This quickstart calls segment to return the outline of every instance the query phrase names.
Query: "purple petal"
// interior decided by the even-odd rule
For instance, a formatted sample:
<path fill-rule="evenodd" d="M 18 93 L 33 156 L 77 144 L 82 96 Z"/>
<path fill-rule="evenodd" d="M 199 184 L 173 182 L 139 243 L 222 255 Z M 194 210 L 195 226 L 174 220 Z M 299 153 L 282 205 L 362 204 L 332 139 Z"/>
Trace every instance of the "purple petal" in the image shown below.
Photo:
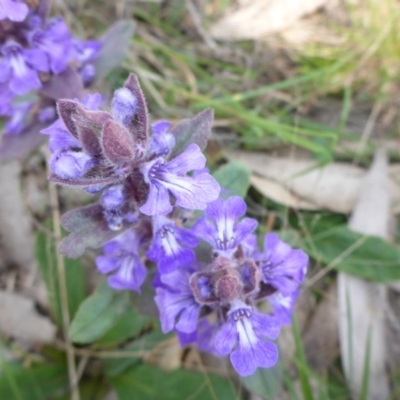
<path fill-rule="evenodd" d="M 135 291 L 140 292 L 140 288 L 143 283 L 145 279 L 147 274 L 147 270 L 138 257 L 133 255 L 129 255 L 124 258 L 118 271 L 113 275 L 109 277 L 108 282 L 111 287 L 117 290 L 124 290 L 126 289 Z"/>
<path fill-rule="evenodd" d="M 10 0 L 2 0 L 0 4 L 0 21 L 7 18 L 13 21 L 18 22 L 24 21 L 29 12 L 29 8 L 26 4 L 22 2 L 18 2 Z"/>
<path fill-rule="evenodd" d="M 231 319 L 227 319 L 229 320 L 222 326 L 218 332 L 215 337 L 214 345 L 217 352 L 221 354 L 221 355 L 225 355 L 229 354 L 236 343 L 238 339 L 238 336 L 235 322 Z"/>
<path fill-rule="evenodd" d="M 18 72 L 14 72 L 13 76 L 10 81 L 10 88 L 15 94 L 22 95 L 27 93 L 33 89 L 40 89 L 42 85 L 37 73 L 37 72 L 32 69 L 28 66 L 21 63 L 21 68 Z"/>
<path fill-rule="evenodd" d="M 196 260 L 193 250 L 185 248 L 181 248 L 179 252 L 174 256 L 165 257 L 161 259 L 158 263 L 158 268 L 162 274 L 168 274 L 180 267 L 190 266 L 193 265 Z"/>
<path fill-rule="evenodd" d="M 232 196 L 226 200 L 218 199 L 207 207 L 206 214 L 207 217 L 216 221 L 221 220 L 231 220 L 235 221 L 246 213 L 246 205 L 244 201 L 241 197 L 237 196 Z"/>
<path fill-rule="evenodd" d="M 176 333 L 178 337 L 181 347 L 184 347 L 189 344 L 193 343 L 197 341 L 197 331 L 194 331 L 190 333 L 186 333 L 175 330 Z"/>
<path fill-rule="evenodd" d="M 239 244 L 254 230 L 257 225 L 257 221 L 247 218 L 238 223 L 238 218 L 245 214 L 246 208 L 244 200 L 236 195 L 226 200 L 218 199 L 209 204 L 205 212 L 205 218 L 201 218 L 197 224 L 193 228 L 194 232 L 212 245 L 215 250 L 230 251 L 234 251 Z"/>
<path fill-rule="evenodd" d="M 158 157 L 163 156 L 167 156 L 170 152 L 174 146 L 175 142 L 175 138 L 168 130 L 171 124 L 169 121 L 159 121 L 151 125 L 152 130 L 153 134 L 150 139 L 148 153 L 151 157 L 154 155 Z"/>
<path fill-rule="evenodd" d="M 35 69 L 35 70 L 43 72 L 49 72 L 49 65 L 48 60 L 46 55 L 43 51 L 35 49 L 25 49 L 24 52 L 24 56 L 27 61 L 28 61 L 29 65 Z"/>
<path fill-rule="evenodd" d="M 264 243 L 264 253 L 267 259 L 270 259 L 274 263 L 278 263 L 282 262 L 291 251 L 291 246 L 286 243 L 280 240 L 279 236 L 275 233 L 270 233 L 265 236 Z"/>
<path fill-rule="evenodd" d="M 158 287 L 156 291 L 155 301 L 159 309 L 160 313 L 160 319 L 162 331 L 166 333 L 174 329 L 176 319 L 181 311 L 188 307 L 192 307 L 193 300 L 186 296 L 182 296 L 181 294 L 172 292 L 168 289 Z M 186 330 L 185 333 L 191 333 Z"/>
<path fill-rule="evenodd" d="M 158 263 L 159 271 L 163 274 L 167 274 L 180 267 L 192 265 L 195 261 L 195 255 L 193 251 L 185 246 L 194 247 L 198 245 L 198 239 L 192 233 L 176 226 L 172 224 L 168 222 L 160 227 L 155 234 L 154 238 L 149 250 L 146 255 L 151 260 Z"/>
<path fill-rule="evenodd" d="M 202 153 L 198 145 L 193 143 L 182 153 L 167 163 L 166 167 L 170 173 L 179 175 L 183 175 L 191 171 L 201 169 L 205 166 L 206 160 L 205 156 Z"/>
<path fill-rule="evenodd" d="M 105 274 L 107 274 L 120 267 L 120 258 L 116 257 L 104 256 L 98 256 L 96 259 L 96 266 L 100 273 Z"/>
<path fill-rule="evenodd" d="M 265 368 L 269 368 L 276 364 L 279 358 L 278 349 L 274 342 L 267 341 L 260 341 L 255 352 L 256 360 L 258 366 Z"/>
<path fill-rule="evenodd" d="M 96 165 L 96 160 L 91 157 L 85 153 L 80 151 L 66 150 L 57 154 L 53 154 L 53 155 L 50 161 L 50 166 L 53 173 L 58 176 L 62 178 L 67 178 L 74 179 L 83 177 L 88 171 Z"/>
<path fill-rule="evenodd" d="M 178 176 L 170 174 L 166 174 L 165 179 L 162 183 L 166 188 L 172 192 L 176 199 L 176 205 L 186 209 L 195 210 L 204 210 L 207 206 L 207 204 L 216 199 L 220 192 L 220 187 L 216 180 L 207 173 L 196 176 L 195 178 Z"/>
<path fill-rule="evenodd" d="M 245 218 L 239 223 L 238 223 L 235 229 L 235 236 L 236 236 L 235 240 L 236 244 L 239 244 L 243 242 L 246 238 L 250 236 L 252 232 L 256 229 L 258 223 L 256 220 L 249 218 Z"/>
<path fill-rule="evenodd" d="M 258 367 L 262 367 L 266 368 L 274 366 L 278 359 L 278 351 L 276 345 L 271 342 L 267 342 L 259 341 L 256 348 L 247 348 L 239 345 L 231 354 L 230 358 L 233 366 L 238 373 L 243 376 L 248 376 L 253 374 Z"/>
<path fill-rule="evenodd" d="M 253 312 L 251 317 L 254 330 L 258 332 L 256 333 L 261 336 L 265 336 L 270 339 L 276 339 L 279 334 L 281 326 L 279 321 L 277 318 L 267 315 L 262 314 L 257 312 Z"/>
<path fill-rule="evenodd" d="M 298 290 L 293 293 L 287 296 L 283 296 L 281 293 L 277 292 L 268 297 L 268 300 L 272 306 L 274 310 L 274 314 L 281 324 L 286 325 L 290 325 L 292 320 L 293 309 L 300 292 Z"/>
<path fill-rule="evenodd" d="M 101 203 L 105 209 L 112 209 L 121 207 L 125 200 L 125 196 L 123 190 L 123 185 L 117 185 L 106 189 L 103 193 L 101 199 Z"/>
<path fill-rule="evenodd" d="M 255 352 L 250 348 L 244 348 L 239 346 L 231 353 L 230 358 L 232 365 L 239 374 L 243 376 L 248 376 L 253 374 L 257 368 L 257 361 Z"/>
<path fill-rule="evenodd" d="M 177 322 L 176 327 L 179 331 L 186 333 L 190 333 L 195 331 L 197 327 L 197 323 L 200 309 L 199 305 L 193 302 L 187 305 L 183 310 L 179 317 L 179 321 Z"/>
<path fill-rule="evenodd" d="M 173 207 L 170 203 L 170 197 L 168 192 L 166 188 L 160 183 L 156 182 L 152 182 L 149 186 L 149 194 L 146 202 L 140 207 L 140 211 L 144 214 L 151 216 L 156 215 L 164 215 L 168 214 L 172 211 Z"/>

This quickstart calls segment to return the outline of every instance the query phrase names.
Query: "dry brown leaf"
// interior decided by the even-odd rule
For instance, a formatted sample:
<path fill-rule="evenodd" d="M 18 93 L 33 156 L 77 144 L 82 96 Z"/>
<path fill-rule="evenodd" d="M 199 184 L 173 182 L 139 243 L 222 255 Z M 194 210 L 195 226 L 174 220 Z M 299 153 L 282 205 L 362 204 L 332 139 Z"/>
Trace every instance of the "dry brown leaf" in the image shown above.
<path fill-rule="evenodd" d="M 21 195 L 20 186 L 20 177 L 21 167 L 19 162 L 13 162 L 0 166 L 0 234 L 4 252 L 5 262 L 14 263 L 25 268 L 31 264 L 34 260 L 34 241 L 31 229 L 31 223 L 30 218 Z"/>
<path fill-rule="evenodd" d="M 310 14 L 326 4 L 332 0 L 241 0 L 239 7 L 229 9 L 224 17 L 214 24 L 211 28 L 210 32 L 213 37 L 220 40 L 232 41 L 237 40 L 258 39 L 270 34 L 279 32 L 290 27 L 297 21 L 304 16 Z"/>
<path fill-rule="evenodd" d="M 384 313 L 387 308 L 387 288 L 381 284 L 372 283 L 341 271 L 338 275 L 339 323 L 339 331 L 342 362 L 346 377 L 356 399 L 360 396 L 363 385 L 364 370 L 368 352 L 370 357 L 368 377 L 368 400 L 386 400 L 390 395 L 388 378 L 386 371 L 386 336 L 385 317 Z M 381 149 L 376 152 L 374 161 L 362 184 L 359 199 L 354 209 L 349 225 L 352 230 L 366 234 L 378 236 L 387 239 L 390 213 L 390 202 L 387 155 L 385 150 Z"/>
<path fill-rule="evenodd" d="M 313 160 L 298 160 L 292 157 L 283 158 L 271 157 L 265 153 L 257 152 L 238 151 L 227 154 L 227 158 L 241 162 L 252 171 L 251 181 L 255 188 L 266 197 L 289 207 L 313 210 L 327 209 L 335 212 L 350 213 L 356 204 L 362 185 L 363 180 L 366 175 L 366 170 L 349 163 L 335 162 L 321 168 L 316 167 Z M 391 212 L 400 214 L 400 164 L 394 164 L 389 167 L 390 180 Z"/>
<path fill-rule="evenodd" d="M 28 344 L 39 343 L 52 343 L 56 334 L 56 328 L 51 321 L 47 318 L 38 314 L 31 299 L 12 292 L 0 291 L 0 332 L 6 336 L 16 339 Z"/>
<path fill-rule="evenodd" d="M 168 371 L 176 369 L 181 366 L 182 353 L 182 349 L 176 336 L 173 337 L 162 342 L 158 345 L 145 357 L 145 361 L 151 364 L 154 364 L 163 369 Z"/>
<path fill-rule="evenodd" d="M 303 343 L 306 356 L 309 363 L 314 369 L 323 370 L 330 366 L 338 353 L 339 342 L 337 326 L 338 322 L 337 309 L 337 290 L 336 285 L 334 282 L 326 292 L 325 296 L 316 309 L 310 321 L 306 327 L 307 329 L 303 337 Z"/>

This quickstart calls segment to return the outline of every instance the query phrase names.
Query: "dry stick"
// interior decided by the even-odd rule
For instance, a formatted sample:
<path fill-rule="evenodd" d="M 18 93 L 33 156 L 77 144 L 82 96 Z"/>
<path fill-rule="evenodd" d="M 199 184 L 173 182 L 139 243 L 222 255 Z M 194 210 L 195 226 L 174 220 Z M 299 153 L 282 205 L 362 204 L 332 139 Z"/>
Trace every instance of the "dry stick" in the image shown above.
<path fill-rule="evenodd" d="M 371 136 L 375 127 L 376 121 L 383 107 L 383 103 L 375 103 L 369 116 L 361 137 L 356 154 L 353 160 L 353 164 L 357 162 L 360 157 L 363 150 Z"/>
<path fill-rule="evenodd" d="M 191 0 L 187 0 L 186 7 L 191 17 L 196 29 L 198 33 L 202 38 L 208 47 L 214 52 L 217 50 L 217 45 L 213 38 L 211 36 L 204 28 L 202 24 L 202 20 L 200 16 L 198 11 L 194 5 Z"/>
<path fill-rule="evenodd" d="M 68 297 L 65 274 L 65 269 L 64 258 L 57 250 L 56 255 L 57 269 L 59 281 L 60 289 L 62 321 L 63 334 L 66 346 L 66 351 L 69 377 L 71 394 L 71 400 L 80 400 L 77 375 L 76 371 L 74 349 L 70 340 L 69 331 L 70 320 L 68 306 Z M 53 184 L 49 184 L 49 188 L 50 204 L 52 209 L 53 223 L 53 227 L 56 247 L 58 247 L 61 240 L 60 213 L 56 186 Z"/>

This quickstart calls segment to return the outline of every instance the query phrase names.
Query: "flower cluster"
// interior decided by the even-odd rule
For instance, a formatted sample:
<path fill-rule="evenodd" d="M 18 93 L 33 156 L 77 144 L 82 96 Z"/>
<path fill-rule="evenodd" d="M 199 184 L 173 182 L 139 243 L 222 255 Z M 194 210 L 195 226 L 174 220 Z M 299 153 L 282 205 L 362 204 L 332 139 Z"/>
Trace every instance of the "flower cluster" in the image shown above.
<path fill-rule="evenodd" d="M 192 262 L 183 263 L 173 271 L 166 273 L 159 267 L 159 276 L 155 283 L 156 289 L 156 300 L 160 313 L 162 328 L 164 332 L 175 330 L 184 345 L 194 341 L 203 349 L 218 355 L 230 355 L 231 362 L 236 371 L 242 375 L 251 375 L 257 367 L 270 367 L 276 363 L 278 356 L 276 345 L 270 340 L 277 338 L 281 325 L 290 323 L 293 305 L 298 293 L 298 289 L 306 274 L 308 259 L 307 255 L 300 250 L 294 250 L 272 233 L 266 235 L 262 253 L 258 249 L 253 232 L 258 222 L 249 218 L 240 219 L 246 212 L 245 202 L 239 197 L 234 196 L 225 200 L 219 199 L 209 204 L 204 214 L 189 231 L 195 241 L 204 240 L 210 245 L 208 252 L 209 261 L 198 261 L 194 255 Z M 257 307 L 263 301 L 269 301 L 273 311 L 269 314 L 261 313 Z M 160 251 L 156 258 L 159 265 L 163 262 L 163 255 Z"/>
<path fill-rule="evenodd" d="M 218 197 L 220 190 L 219 185 L 209 173 L 203 171 L 206 159 L 197 143 L 192 143 L 181 153 L 173 156 L 175 138 L 167 121 L 160 121 L 151 125 L 152 136 L 148 137 L 147 110 L 145 100 L 136 76 L 130 75 L 123 88 L 117 90 L 112 99 L 110 112 L 97 109 L 100 105 L 101 99 L 100 95 L 88 95 L 82 103 L 72 100 L 61 100 L 58 104 L 60 119 L 41 133 L 50 135 L 50 149 L 52 153 L 50 164 L 53 175 L 49 178 L 54 182 L 70 186 L 80 187 L 91 193 L 101 192 L 101 202 L 109 229 L 118 231 L 124 227 L 124 223 L 141 223 L 143 219 L 155 216 L 160 217 L 171 213 L 175 207 L 191 210 L 204 210 L 207 204 Z M 157 218 L 156 232 L 167 229 L 168 223 L 164 226 Z M 190 177 L 189 172 L 197 172 Z"/>
<path fill-rule="evenodd" d="M 85 42 L 72 36 L 67 25 L 62 18 L 47 19 L 49 5 L 47 0 L 29 3 L 34 8 L 30 9 L 26 3 L 16 0 L 3 0 L 0 10 L 0 116 L 8 117 L 4 134 L 16 134 L 21 132 L 25 126 L 27 118 L 34 114 L 36 119 L 43 122 L 54 120 L 56 113 L 54 102 L 47 99 L 37 99 L 33 96 L 27 97 L 30 92 L 40 90 L 53 76 L 62 74 L 69 67 L 77 71 L 85 85 L 90 84 L 94 80 L 95 72 L 92 62 L 98 53 L 101 45 L 99 41 L 89 41 Z"/>
<path fill-rule="evenodd" d="M 71 100 L 58 101 L 59 120 L 43 131 L 50 139 L 52 182 L 79 188 L 98 195 L 98 203 L 71 213 L 64 221 L 65 227 L 89 243 L 104 244 L 103 255 L 97 257 L 96 263 L 99 271 L 108 277 L 109 286 L 117 290 L 127 289 L 139 292 L 152 261 L 158 268 L 153 282 L 156 292 L 155 301 L 159 309 L 163 332 L 176 331 L 183 345 L 196 342 L 200 348 L 218 355 L 230 355 L 233 367 L 242 375 L 252 374 L 257 367 L 270 367 L 276 363 L 278 357 L 277 346 L 271 341 L 277 338 L 282 324 L 290 323 L 292 310 L 307 269 L 308 256 L 300 250 L 294 250 L 272 233 L 266 235 L 263 252 L 259 250 L 254 232 L 258 221 L 244 217 L 246 210 L 245 201 L 236 195 L 225 200 L 219 198 L 220 187 L 205 167 L 206 159 L 202 152 L 210 135 L 212 113 L 207 110 L 191 120 L 185 120 L 172 127 L 168 121 L 160 121 L 149 125 L 146 103 L 136 76 L 131 74 L 123 87 L 115 91 L 109 110 L 103 110 L 100 95 L 89 95 L 80 102 Z M 259 304 L 270 303 L 271 313 L 261 313 Z M 205 212 L 198 218 L 199 210 Z M 78 241 L 71 240 L 73 247 Z"/>

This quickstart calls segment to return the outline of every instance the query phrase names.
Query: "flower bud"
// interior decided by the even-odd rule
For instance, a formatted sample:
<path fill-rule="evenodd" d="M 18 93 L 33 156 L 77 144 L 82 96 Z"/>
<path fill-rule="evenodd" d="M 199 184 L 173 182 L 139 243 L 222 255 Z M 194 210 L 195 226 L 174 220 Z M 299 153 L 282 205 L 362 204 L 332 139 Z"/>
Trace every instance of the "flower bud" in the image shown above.
<path fill-rule="evenodd" d="M 137 106 L 137 99 L 129 89 L 124 87 L 115 91 L 114 94 L 111 105 L 112 109 L 112 113 L 115 119 L 119 122 L 125 126 L 129 126 L 136 112 Z"/>

